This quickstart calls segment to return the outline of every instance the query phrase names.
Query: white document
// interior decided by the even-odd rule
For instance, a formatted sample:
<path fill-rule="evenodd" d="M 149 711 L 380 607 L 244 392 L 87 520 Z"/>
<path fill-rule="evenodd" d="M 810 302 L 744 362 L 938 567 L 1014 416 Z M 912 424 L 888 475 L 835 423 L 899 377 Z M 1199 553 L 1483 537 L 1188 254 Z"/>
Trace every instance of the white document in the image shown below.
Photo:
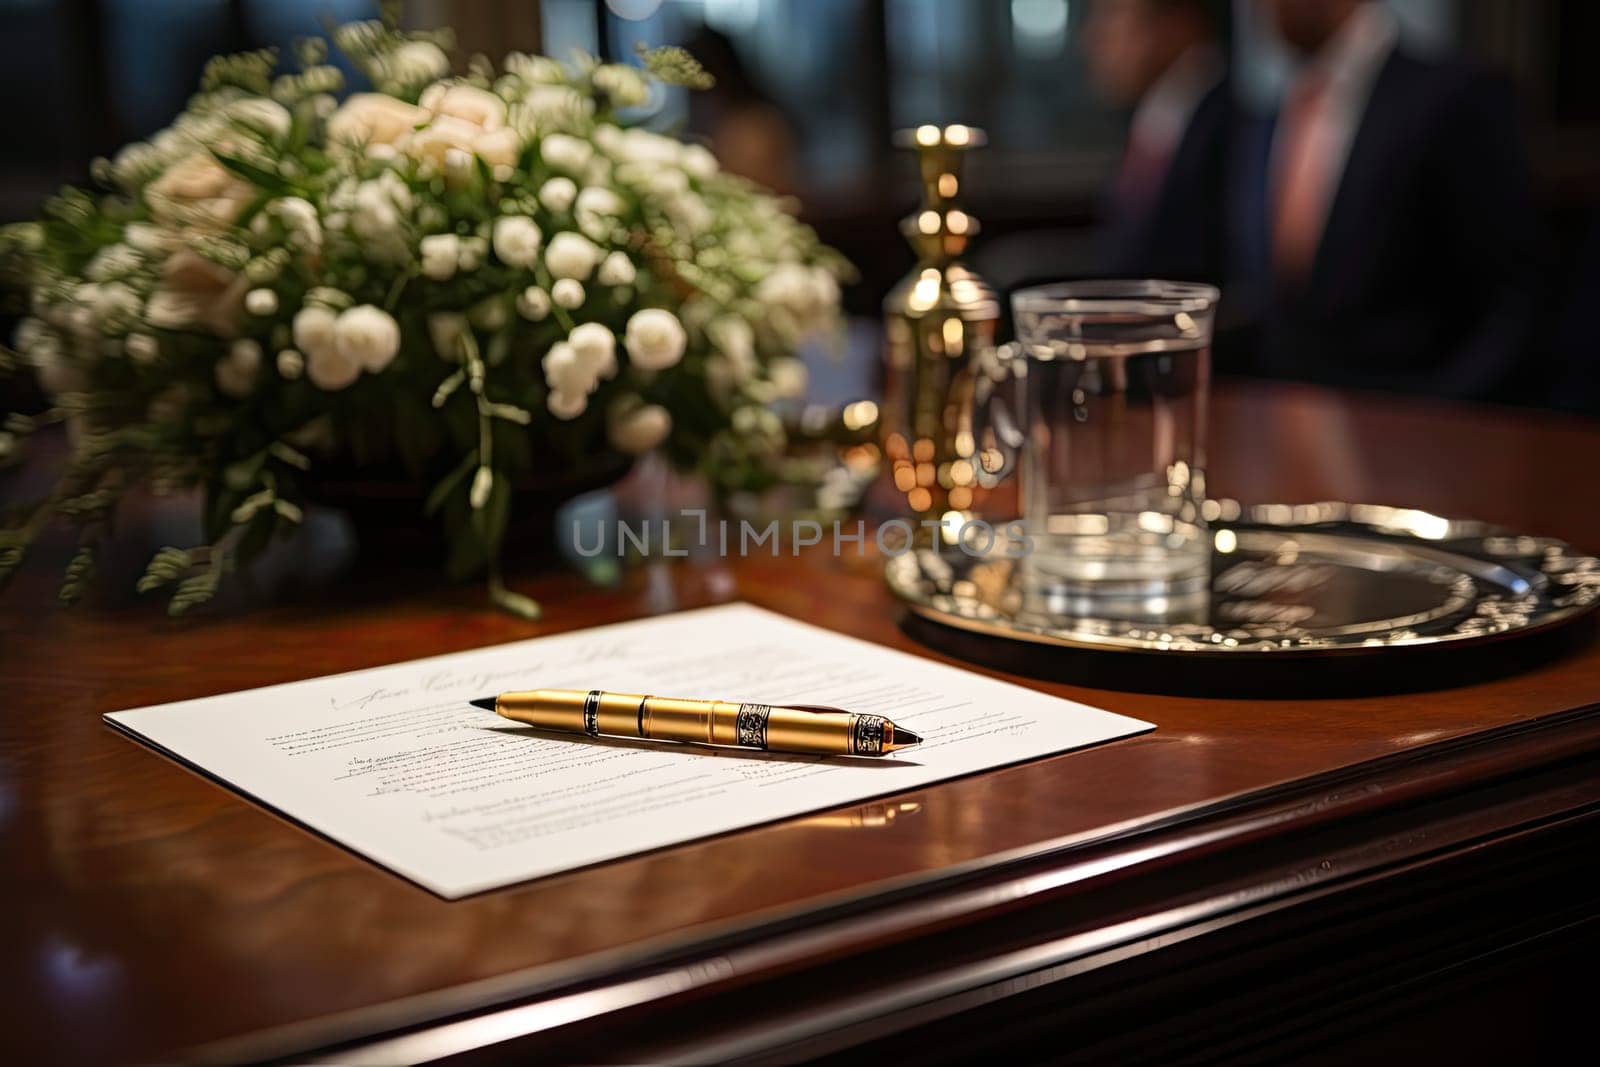
<path fill-rule="evenodd" d="M 1145 731 L 1152 725 L 826 631 L 738 603 L 255 690 L 109 714 L 108 722 L 448 899 L 804 813 L 849 804 Z M 804 702 L 882 714 L 924 736 L 919 746 L 880 758 L 836 758 L 541 733 L 465 703 L 472 698 L 532 688 L 590 689 L 767 703 Z"/>

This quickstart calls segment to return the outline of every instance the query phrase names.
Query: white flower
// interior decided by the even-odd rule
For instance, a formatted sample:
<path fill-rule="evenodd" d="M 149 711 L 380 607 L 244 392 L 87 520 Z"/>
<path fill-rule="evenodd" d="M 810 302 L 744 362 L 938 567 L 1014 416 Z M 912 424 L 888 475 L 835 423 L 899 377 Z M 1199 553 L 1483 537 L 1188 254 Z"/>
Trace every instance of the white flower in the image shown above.
<path fill-rule="evenodd" d="M 476 127 L 478 132 L 493 132 L 506 124 L 506 103 L 491 92 L 464 84 L 450 84 L 440 82 L 429 87 L 420 95 L 419 107 L 435 116 L 456 119 Z"/>
<path fill-rule="evenodd" d="M 723 315 L 712 320 L 706 327 L 706 333 L 713 346 L 725 356 L 735 368 L 747 372 L 754 369 L 755 357 L 753 328 L 745 319 L 732 315 Z"/>
<path fill-rule="evenodd" d="M 242 307 L 244 294 L 250 287 L 248 279 L 206 258 L 189 248 L 184 248 L 171 255 L 163 265 L 161 281 L 147 302 L 144 313 L 147 324 L 164 329 L 204 329 L 220 337 L 236 337 L 238 315 Z"/>
<path fill-rule="evenodd" d="M 227 355 L 215 365 L 214 374 L 218 389 L 230 397 L 241 398 L 253 391 L 262 356 L 261 347 L 257 341 L 242 338 L 231 345 Z"/>
<path fill-rule="evenodd" d="M 540 144 L 540 157 L 551 167 L 574 174 L 581 174 L 593 151 L 592 147 L 588 142 L 577 137 L 559 133 L 545 135 Z"/>
<path fill-rule="evenodd" d="M 124 240 L 136 250 L 149 254 L 165 254 L 169 249 L 172 237 L 170 232 L 149 223 L 129 223 L 124 232 Z M 313 209 L 313 221 L 316 216 Z"/>
<path fill-rule="evenodd" d="M 347 388 L 359 378 L 361 371 L 361 364 L 336 347 L 331 347 L 326 349 L 306 352 L 306 377 L 319 388 L 328 391 L 337 391 Z"/>
<path fill-rule="evenodd" d="M 408 85 L 442 77 L 449 72 L 449 59 L 441 48 L 431 41 L 408 41 L 395 49 L 386 57 L 386 73 L 395 80 Z"/>
<path fill-rule="evenodd" d="M 330 352 L 335 348 L 335 326 L 338 318 L 332 310 L 321 306 L 306 306 L 296 313 L 292 323 L 292 334 L 295 346 L 309 357 L 314 366 L 319 354 Z"/>
<path fill-rule="evenodd" d="M 218 231 L 231 224 L 255 194 L 255 187 L 227 170 L 207 151 L 195 151 L 166 170 L 146 187 L 145 196 L 155 222 L 172 229 L 185 230 Z"/>
<path fill-rule="evenodd" d="M 510 127 L 504 127 L 478 136 L 473 143 L 473 151 L 490 166 L 495 181 L 508 181 L 514 172 L 514 168 L 521 153 L 522 139 L 516 130 Z"/>
<path fill-rule="evenodd" d="M 392 362 L 399 349 L 400 333 L 398 325 L 388 313 L 372 305 L 362 305 L 342 312 L 336 321 L 334 334 L 336 346 L 344 356 L 352 360 L 361 368 L 374 373 L 381 372 Z"/>
<path fill-rule="evenodd" d="M 520 103 L 520 108 L 534 124 L 541 128 L 560 127 L 569 127 L 591 114 L 594 108 L 594 102 L 569 85 L 529 85 Z"/>
<path fill-rule="evenodd" d="M 465 237 L 461 241 L 458 262 L 459 270 L 468 271 L 476 270 L 482 263 L 488 251 L 488 243 L 483 237 Z"/>
<path fill-rule="evenodd" d="M 578 355 L 570 343 L 560 341 L 552 346 L 542 358 L 541 363 L 546 379 L 552 390 L 570 395 L 575 394 L 585 396 L 596 387 L 598 377 Z"/>
<path fill-rule="evenodd" d="M 322 230 L 316 208 L 309 202 L 300 197 L 286 197 L 273 201 L 267 210 L 279 219 L 287 232 L 287 242 L 292 247 L 303 251 L 314 252 L 320 248 L 322 240 Z"/>
<path fill-rule="evenodd" d="M 838 281 L 831 272 L 821 267 L 813 267 L 810 271 L 810 283 L 812 291 L 813 307 L 822 312 L 830 312 L 837 306 L 840 296 Z"/>
<path fill-rule="evenodd" d="M 543 234 L 533 219 L 526 216 L 504 216 L 495 220 L 493 227 L 493 246 L 496 256 L 507 265 L 530 268 L 536 264 Z"/>
<path fill-rule="evenodd" d="M 396 253 L 403 251 L 399 244 L 400 210 L 409 208 L 411 199 L 409 191 L 392 171 L 384 171 L 384 178 L 363 182 L 356 186 L 350 218 L 351 229 L 368 245 L 380 244 L 385 245 L 383 259 L 398 258 Z"/>
<path fill-rule="evenodd" d="M 565 231 L 554 235 L 545 252 L 545 265 L 556 278 L 584 280 L 588 278 L 601 257 L 601 249 L 581 234 Z"/>
<path fill-rule="evenodd" d="M 597 67 L 593 72 L 591 78 L 593 85 L 605 92 L 617 107 L 633 107 L 648 103 L 650 96 L 649 84 L 638 70 L 632 66 L 620 64 L 607 64 Z"/>
<path fill-rule="evenodd" d="M 768 370 L 768 375 L 778 398 L 799 398 L 805 395 L 809 382 L 809 373 L 805 363 L 789 356 L 774 360 Z"/>
<path fill-rule="evenodd" d="M 539 286 L 529 286 L 520 293 L 516 300 L 517 311 L 522 317 L 531 321 L 541 321 L 549 314 L 551 303 L 550 296 Z"/>
<path fill-rule="evenodd" d="M 583 184 L 590 186 L 602 186 L 612 184 L 613 167 L 607 159 L 597 155 L 591 160 L 582 177 Z"/>
<path fill-rule="evenodd" d="M 632 284 L 636 277 L 636 270 L 631 260 L 622 251 L 612 251 L 600 265 L 597 275 L 598 280 L 601 284 L 615 286 Z"/>
<path fill-rule="evenodd" d="M 277 354 L 276 365 L 279 374 L 286 380 L 296 380 L 305 372 L 305 361 L 301 353 L 293 349 L 284 349 Z"/>
<path fill-rule="evenodd" d="M 251 314 L 257 316 L 266 316 L 274 314 L 278 308 L 278 299 L 276 293 L 269 289 L 258 288 L 248 291 L 245 298 L 245 309 Z"/>
<path fill-rule="evenodd" d="M 329 142 L 349 145 L 402 144 L 408 141 L 414 129 L 429 119 L 429 112 L 382 93 L 354 93 L 327 120 L 326 131 Z"/>
<path fill-rule="evenodd" d="M 586 297 L 585 291 L 581 283 L 572 278 L 563 278 L 556 281 L 551 288 L 551 297 L 555 304 L 565 309 L 574 309 L 582 305 Z"/>
<path fill-rule="evenodd" d="M 608 219 L 619 216 L 625 211 L 625 205 L 620 196 L 610 189 L 600 186 L 591 186 L 583 189 L 577 198 L 575 212 L 581 229 L 590 237 L 602 239 L 609 234 L 610 226 Z"/>
<path fill-rule="evenodd" d="M 446 362 L 459 363 L 462 358 L 462 339 L 469 329 L 465 315 L 458 312 L 435 312 L 428 316 L 427 325 L 430 339 L 437 355 Z"/>
<path fill-rule="evenodd" d="M 453 277 L 457 269 L 461 251 L 461 242 L 455 234 L 438 234 L 425 237 L 420 241 L 421 265 L 420 269 L 425 276 L 436 281 L 444 281 Z"/>
<path fill-rule="evenodd" d="M 154 363 L 159 357 L 159 344 L 153 336 L 146 334 L 131 334 L 125 340 L 125 350 L 129 358 L 136 364 L 147 365 Z"/>
<path fill-rule="evenodd" d="M 719 171 L 719 165 L 714 155 L 702 145 L 688 144 L 682 149 L 681 164 L 686 172 L 698 179 L 703 180 L 713 177 Z"/>
<path fill-rule="evenodd" d="M 658 404 L 641 405 L 618 405 L 608 419 L 608 439 L 617 450 L 628 455 L 639 455 L 654 449 L 666 439 L 672 429 L 672 419 L 668 410 Z"/>
<path fill-rule="evenodd" d="M 568 393 L 552 389 L 547 398 L 547 406 L 549 411 L 558 418 L 564 420 L 571 420 L 582 414 L 587 407 L 587 395 L 583 393 Z"/>
<path fill-rule="evenodd" d="M 577 187 L 573 180 L 566 177 L 558 176 L 548 179 L 539 190 L 537 196 L 542 205 L 553 212 L 564 212 L 571 207 L 577 196 Z"/>
<path fill-rule="evenodd" d="M 610 378 L 615 374 L 617 367 L 615 355 L 615 337 L 609 329 L 600 323 L 591 322 L 579 325 L 573 329 L 567 341 L 579 359 L 598 376 Z"/>
<path fill-rule="evenodd" d="M 515 162 L 520 150 L 520 138 L 515 131 L 497 127 L 490 131 L 466 119 L 441 115 L 406 141 L 404 150 L 418 161 L 427 161 L 444 170 L 448 179 L 454 182 L 469 177 L 472 155 L 477 155 L 492 166 L 509 166 Z"/>
<path fill-rule="evenodd" d="M 565 80 L 566 72 L 559 61 L 543 56 L 512 52 L 507 55 L 503 64 L 505 71 L 531 83 L 559 83 Z"/>
<path fill-rule="evenodd" d="M 110 335 L 120 335 L 137 323 L 141 307 L 141 300 L 131 287 L 121 282 L 108 282 L 97 285 L 93 295 L 93 317 L 100 330 Z"/>
<path fill-rule="evenodd" d="M 701 197 L 692 193 L 683 193 L 669 200 L 666 205 L 667 211 L 678 230 L 691 235 L 697 235 L 709 229 L 716 222 L 714 213 Z"/>
<path fill-rule="evenodd" d="M 799 263 L 786 263 L 776 264 L 755 287 L 754 295 L 758 300 L 790 309 L 803 309 L 809 304 L 812 294 L 809 277 L 805 267 Z"/>
<path fill-rule="evenodd" d="M 138 269 L 142 261 L 142 257 L 139 251 L 127 244 L 118 243 L 101 249 L 90 262 L 85 271 L 85 277 L 92 281 L 105 281 L 122 277 Z"/>
<path fill-rule="evenodd" d="M 630 317 L 625 330 L 625 346 L 634 365 L 647 370 L 661 370 L 675 365 L 682 357 L 686 343 L 686 336 L 683 326 L 672 313 L 663 309 L 651 308 L 636 312 Z"/>
<path fill-rule="evenodd" d="M 688 176 L 680 170 L 658 167 L 640 168 L 643 172 L 644 183 L 656 196 L 668 201 L 687 192 L 689 187 Z"/>
<path fill-rule="evenodd" d="M 608 149 L 615 157 L 628 162 L 651 164 L 677 164 L 683 147 L 677 140 L 636 127 L 621 132 L 621 137 L 616 139 L 614 147 Z M 595 140 L 601 139 L 597 130 Z"/>
<path fill-rule="evenodd" d="M 13 334 L 13 345 L 16 350 L 24 355 L 31 356 L 36 347 L 42 347 L 50 343 L 50 331 L 40 318 L 28 317 L 21 320 Z"/>
<path fill-rule="evenodd" d="M 264 132 L 273 138 L 282 138 L 288 133 L 292 123 L 291 115 L 283 106 L 272 100 L 264 97 L 244 97 L 230 102 L 225 109 L 228 117 L 250 128 Z"/>

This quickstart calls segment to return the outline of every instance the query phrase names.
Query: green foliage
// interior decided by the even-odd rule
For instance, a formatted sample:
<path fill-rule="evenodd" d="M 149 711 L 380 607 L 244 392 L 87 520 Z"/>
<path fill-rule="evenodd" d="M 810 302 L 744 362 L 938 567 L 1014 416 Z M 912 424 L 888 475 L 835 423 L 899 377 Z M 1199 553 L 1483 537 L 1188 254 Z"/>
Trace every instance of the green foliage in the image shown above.
<path fill-rule="evenodd" d="M 84 544 L 79 547 L 66 568 L 58 596 L 61 602 L 69 605 L 77 602 L 83 594 L 95 570 L 96 554 L 94 546 L 90 544 Z"/>
<path fill-rule="evenodd" d="M 642 42 L 637 42 L 636 51 L 648 73 L 664 84 L 681 86 L 696 90 L 706 90 L 714 87 L 715 79 L 687 50 L 676 46 L 661 46 L 653 49 L 649 48 Z"/>

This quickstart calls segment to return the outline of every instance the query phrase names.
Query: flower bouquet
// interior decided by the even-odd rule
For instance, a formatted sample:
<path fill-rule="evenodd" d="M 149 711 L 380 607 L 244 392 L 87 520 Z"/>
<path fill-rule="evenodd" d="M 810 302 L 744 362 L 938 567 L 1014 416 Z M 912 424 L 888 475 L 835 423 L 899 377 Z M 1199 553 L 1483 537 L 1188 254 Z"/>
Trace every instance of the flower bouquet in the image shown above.
<path fill-rule="evenodd" d="M 208 600 L 224 576 L 299 521 L 318 470 L 402 470 L 427 493 L 422 510 L 444 525 L 451 573 L 487 573 L 495 602 L 528 615 L 538 606 L 500 585 L 497 561 L 518 482 L 584 466 L 599 454 L 661 450 L 678 465 L 699 468 L 721 489 L 759 488 L 774 479 L 784 431 L 765 405 L 804 384 L 795 343 L 836 320 L 844 263 L 770 193 L 721 171 L 708 150 L 623 123 L 663 82 L 693 86 L 707 78 L 681 49 L 642 52 L 643 67 L 512 54 L 499 71 L 477 56 L 463 77 L 449 77 L 448 33 L 403 33 L 387 20 L 338 26 L 331 39 L 373 86 L 338 101 L 344 80 L 319 39 L 297 45 L 297 71 L 282 74 L 272 51 L 213 59 L 198 93 L 171 127 L 95 166 L 100 195 L 69 188 L 47 203 L 41 220 L 0 229 L 0 281 L 27 292 L 28 314 L 1 360 L 33 368 L 54 405 L 43 417 L 8 416 L 0 453 L 13 453 L 42 421 L 69 421 L 73 452 L 51 495 L 0 529 L 1 580 L 52 516 L 76 525 L 81 539 L 61 589 L 64 600 L 81 594 L 119 497 L 133 489 L 204 489 L 205 546 L 162 549 L 151 562 L 139 588 L 171 587 L 174 614 Z"/>

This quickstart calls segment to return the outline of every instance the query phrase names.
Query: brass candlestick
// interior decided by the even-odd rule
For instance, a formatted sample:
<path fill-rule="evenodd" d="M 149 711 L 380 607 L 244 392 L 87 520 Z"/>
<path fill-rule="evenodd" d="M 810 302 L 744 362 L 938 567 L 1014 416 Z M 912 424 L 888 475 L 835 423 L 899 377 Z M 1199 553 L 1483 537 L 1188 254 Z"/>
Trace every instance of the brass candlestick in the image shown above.
<path fill-rule="evenodd" d="M 1002 307 L 994 290 L 959 260 L 979 226 L 959 205 L 964 152 L 987 143 L 984 131 L 969 126 L 924 126 L 896 134 L 895 145 L 916 150 L 923 193 L 920 208 L 901 222 L 901 231 L 918 255 L 918 264 L 885 299 L 887 373 L 883 419 L 884 450 L 896 488 L 905 495 L 910 511 L 920 519 L 944 517 L 970 509 L 978 479 L 971 415 L 973 361 L 993 346 Z M 931 544 L 931 530 L 918 524 L 919 542 Z"/>

